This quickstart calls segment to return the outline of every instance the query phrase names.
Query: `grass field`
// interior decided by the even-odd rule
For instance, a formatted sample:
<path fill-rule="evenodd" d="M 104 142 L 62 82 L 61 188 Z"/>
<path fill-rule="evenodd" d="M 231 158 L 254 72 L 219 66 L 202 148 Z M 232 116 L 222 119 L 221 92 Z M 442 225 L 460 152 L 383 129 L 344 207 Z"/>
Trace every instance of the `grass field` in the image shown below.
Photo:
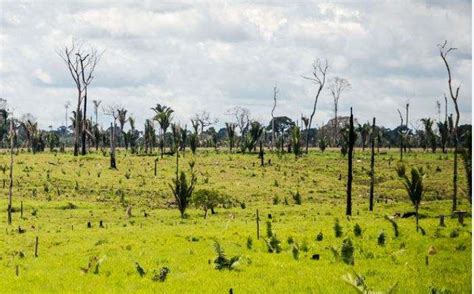
<path fill-rule="evenodd" d="M 165 204 L 173 198 L 169 185 L 174 177 L 175 157 L 166 157 L 158 162 L 158 176 L 154 176 L 154 157 L 130 155 L 123 151 L 118 153 L 118 170 L 109 170 L 109 158 L 99 153 L 80 157 L 57 153 L 31 154 L 21 153 L 15 157 L 14 174 L 14 204 L 13 225 L 8 227 L 6 214 L 8 186 L 8 168 L 0 175 L 6 182 L 0 203 L 3 213 L 0 222 L 0 288 L 2 293 L 17 292 L 86 292 L 228 293 L 231 287 L 235 293 L 355 293 L 342 277 L 347 274 L 360 274 L 372 290 L 385 291 L 396 283 L 398 293 L 427 293 L 433 289 L 455 293 L 471 293 L 471 277 L 471 208 L 466 197 L 466 179 L 461 163 L 460 178 L 459 208 L 470 213 L 463 227 L 455 218 L 447 217 L 445 227 L 439 227 L 438 215 L 450 213 L 452 184 L 452 154 L 409 152 L 403 157 L 407 167 L 424 166 L 427 171 L 425 182 L 426 192 L 420 210 L 420 224 L 425 234 L 416 231 L 414 217 L 396 219 L 400 234 L 396 238 L 392 225 L 385 217 L 414 210 L 394 169 L 398 161 L 397 150 L 387 150 L 376 156 L 376 200 L 374 212 L 368 212 L 370 153 L 357 150 L 354 164 L 353 215 L 350 219 L 345 216 L 345 195 L 347 160 L 336 151 L 311 151 L 310 155 L 297 159 L 292 155 L 266 154 L 265 160 L 271 159 L 271 163 L 261 168 L 256 154 L 230 154 L 224 151 L 202 150 L 194 157 L 189 153 L 180 158 L 180 169 L 188 170 L 188 161 L 194 159 L 198 180 L 196 189 L 214 189 L 233 200 L 233 207 L 220 208 L 205 220 L 201 209 L 190 208 L 186 219 L 181 219 L 178 210 Z M 219 242 L 228 256 L 240 256 L 240 261 L 233 270 L 215 270 L 214 240 Z M 281 253 L 269 253 L 265 242 L 267 221 L 271 221 L 273 231 L 281 242 Z M 348 265 L 332 252 L 340 253 L 343 239 L 351 238 L 354 249 L 354 265 Z M 164 266 L 170 270 L 165 282 L 153 281 L 154 271 L 159 271 Z M 82 270 L 94 256 L 101 260 L 97 272 Z M 336 217 L 342 227 L 342 236 L 336 238 L 334 228 Z M 260 214 L 260 241 L 256 235 L 256 208 Z M 0 158 L 0 165 L 8 166 L 10 156 L 4 153 Z M 302 204 L 296 204 L 292 196 L 297 191 L 302 195 Z M 146 271 L 142 278 L 136 270 L 136 261 Z M 357 223 L 362 229 L 362 236 L 356 236 L 353 229 Z M 35 237 L 39 238 L 38 257 L 34 257 Z M 126 216 L 125 208 L 133 206 L 131 219 Z M 20 201 L 23 201 L 24 217 L 20 218 Z M 384 245 L 378 243 L 382 231 L 385 237 Z M 320 242 L 315 238 L 320 232 L 324 236 Z M 320 255 L 319 261 L 312 258 L 316 254 Z M 19 234 L 18 226 L 26 231 Z"/>

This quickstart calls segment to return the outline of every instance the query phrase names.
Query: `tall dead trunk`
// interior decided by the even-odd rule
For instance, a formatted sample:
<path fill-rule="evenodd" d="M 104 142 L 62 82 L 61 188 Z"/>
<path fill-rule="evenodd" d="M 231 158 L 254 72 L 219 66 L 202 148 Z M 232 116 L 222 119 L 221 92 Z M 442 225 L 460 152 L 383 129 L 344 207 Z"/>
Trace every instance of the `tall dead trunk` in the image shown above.
<path fill-rule="evenodd" d="M 115 146 L 115 126 L 116 128 L 115 121 L 113 122 L 115 123 L 111 123 L 111 132 L 110 147 L 111 151 L 110 152 L 110 168 L 112 169 L 116 169 L 116 165 Z"/>
<path fill-rule="evenodd" d="M 375 129 L 376 118 L 374 116 L 373 121 L 372 127 L 371 146 L 371 161 L 370 168 L 371 166 L 370 177 L 370 192 L 369 207 L 369 211 L 373 211 L 374 190 L 375 176 L 374 166 L 375 160 L 375 136 L 376 138 Z"/>
<path fill-rule="evenodd" d="M 12 223 L 12 203 L 13 183 L 13 159 L 14 139 L 13 120 L 13 116 L 10 120 L 10 171 L 9 175 L 10 181 L 9 185 L 8 204 L 7 210 L 8 212 L 8 224 L 11 225 Z"/>
<path fill-rule="evenodd" d="M 351 106 L 350 113 L 350 118 L 348 150 L 348 165 L 347 188 L 346 211 L 346 215 L 352 215 L 352 191 L 353 169 L 353 151 L 355 140 L 354 128 L 352 108 Z"/>

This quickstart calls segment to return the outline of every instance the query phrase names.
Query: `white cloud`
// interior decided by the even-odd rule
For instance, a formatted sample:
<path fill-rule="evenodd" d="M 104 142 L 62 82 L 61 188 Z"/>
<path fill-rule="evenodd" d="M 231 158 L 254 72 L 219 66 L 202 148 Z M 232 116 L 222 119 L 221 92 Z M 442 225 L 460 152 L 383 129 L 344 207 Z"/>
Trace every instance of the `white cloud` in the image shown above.
<path fill-rule="evenodd" d="M 152 113 L 150 107 L 163 102 L 176 110 L 176 119 L 185 124 L 196 111 L 207 110 L 222 122 L 231 118 L 224 114 L 226 109 L 236 105 L 248 107 L 256 118 L 269 121 L 272 99 L 272 88 L 276 83 L 280 89 L 279 104 L 276 113 L 298 119 L 302 113 L 308 114 L 313 102 L 315 87 L 300 77 L 309 74 L 314 58 L 328 58 L 330 65 L 329 76 L 341 76 L 350 80 L 353 88 L 341 97 L 340 113 L 345 115 L 351 105 L 360 122 L 376 116 L 379 123 L 389 126 L 398 125 L 397 108 L 401 108 L 410 99 L 412 119 L 436 115 L 436 100 L 443 100 L 443 92 L 447 92 L 446 71 L 438 54 L 436 44 L 448 38 L 459 49 L 450 55 L 454 80 L 462 85 L 460 97 L 463 122 L 470 122 L 472 102 L 471 2 L 459 1 L 442 4 L 421 1 L 343 2 L 321 4 L 308 2 L 254 4 L 243 2 L 232 3 L 222 2 L 177 3 L 152 1 L 141 5 L 134 2 L 87 2 L 84 6 L 73 2 L 0 2 L 0 95 L 8 100 L 19 113 L 33 112 L 42 127 L 62 124 L 64 120 L 64 102 L 75 100 L 74 85 L 62 60 L 57 56 L 56 51 L 69 43 L 74 36 L 105 51 L 89 93 L 91 98 L 104 100 L 103 104 L 120 103 L 136 116 L 139 127 Z M 324 90 L 315 118 L 318 124 L 332 117 L 332 102 L 328 92 Z M 42 105 L 41 111 L 31 105 Z"/>

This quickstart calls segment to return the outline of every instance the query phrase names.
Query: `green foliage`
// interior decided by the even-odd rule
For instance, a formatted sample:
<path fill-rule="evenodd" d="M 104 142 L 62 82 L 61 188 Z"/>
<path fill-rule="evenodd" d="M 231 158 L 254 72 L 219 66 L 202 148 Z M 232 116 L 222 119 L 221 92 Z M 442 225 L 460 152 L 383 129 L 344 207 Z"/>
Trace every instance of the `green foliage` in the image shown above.
<path fill-rule="evenodd" d="M 321 232 L 320 231 L 316 237 L 316 241 L 322 241 L 323 239 L 323 233 Z"/>
<path fill-rule="evenodd" d="M 343 233 L 342 228 L 342 227 L 339 222 L 339 220 L 340 219 L 336 218 L 335 223 L 333 228 L 335 233 L 335 237 L 337 238 L 341 237 Z"/>
<path fill-rule="evenodd" d="M 191 171 L 191 179 L 188 183 L 185 172 L 181 171 L 179 178 L 174 179 L 172 184 L 169 185 L 175 198 L 179 210 L 182 218 L 186 217 L 185 216 L 185 212 L 191 199 L 193 192 L 197 179 L 193 171 Z"/>
<path fill-rule="evenodd" d="M 240 257 L 238 256 L 234 256 L 229 259 L 226 256 L 223 249 L 218 241 L 214 241 L 214 248 L 217 256 L 214 260 L 215 268 L 218 270 L 224 270 L 222 269 L 232 270 L 238 263 L 240 259 Z"/>
<path fill-rule="evenodd" d="M 354 265 L 354 247 L 350 238 L 345 238 L 347 239 L 344 239 L 342 244 L 341 251 L 340 255 L 343 262 L 349 265 Z"/>
<path fill-rule="evenodd" d="M 252 249 L 253 245 L 253 240 L 250 236 L 247 238 L 246 245 L 248 249 Z"/>
<path fill-rule="evenodd" d="M 170 272 L 169 268 L 165 267 L 162 267 L 159 271 L 153 270 L 152 282 L 153 281 L 158 281 L 163 282 L 166 280 L 167 276 Z"/>
<path fill-rule="evenodd" d="M 292 197 L 295 202 L 295 204 L 300 205 L 302 204 L 302 199 L 301 195 L 299 191 L 296 191 L 296 192 L 292 194 Z"/>
<path fill-rule="evenodd" d="M 354 226 L 354 227 L 353 231 L 355 236 L 358 237 L 360 237 L 362 234 L 362 229 L 358 223 L 357 222 Z"/>
<path fill-rule="evenodd" d="M 200 189 L 193 193 L 192 201 L 196 207 L 198 207 L 204 210 L 204 218 L 208 217 L 207 216 L 208 210 L 214 210 L 219 205 L 224 204 L 225 199 L 219 195 L 219 193 L 215 190 L 204 189 Z"/>
<path fill-rule="evenodd" d="M 343 281 L 347 284 L 351 286 L 357 293 L 368 294 L 380 293 L 387 294 L 391 294 L 396 293 L 398 285 L 398 282 L 394 284 L 388 289 L 384 291 L 375 291 L 370 288 L 366 283 L 365 281 L 365 277 L 362 276 L 354 272 L 354 274 L 353 275 L 349 273 L 345 274 L 342 278 Z"/>
<path fill-rule="evenodd" d="M 377 240 L 379 246 L 384 246 L 385 244 L 386 237 L 384 232 L 381 232 L 378 237 Z"/>
<path fill-rule="evenodd" d="M 318 143 L 319 149 L 320 149 L 322 153 L 323 152 L 325 151 L 328 145 L 328 141 L 326 137 L 324 136 L 320 138 Z"/>
<path fill-rule="evenodd" d="M 297 243 L 294 243 L 292 247 L 292 255 L 295 260 L 298 260 L 299 258 L 300 253 L 298 252 L 300 251 L 299 247 Z"/>
<path fill-rule="evenodd" d="M 297 158 L 301 155 L 302 147 L 302 140 L 300 128 L 297 126 L 293 126 L 291 133 L 292 137 L 290 138 L 292 138 L 291 142 L 292 142 L 292 148 L 294 155 L 295 153 L 295 158 Z"/>

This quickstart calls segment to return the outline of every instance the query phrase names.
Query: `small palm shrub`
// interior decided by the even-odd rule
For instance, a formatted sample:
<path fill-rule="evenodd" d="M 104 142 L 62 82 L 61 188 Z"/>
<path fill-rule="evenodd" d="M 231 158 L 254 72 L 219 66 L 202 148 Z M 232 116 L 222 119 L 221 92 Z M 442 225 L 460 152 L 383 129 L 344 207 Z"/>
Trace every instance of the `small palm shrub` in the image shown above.
<path fill-rule="evenodd" d="M 292 194 L 293 199 L 295 202 L 295 204 L 300 205 L 302 204 L 302 198 L 300 193 L 298 192 L 300 191 L 296 191 L 296 192 Z"/>
<path fill-rule="evenodd" d="M 385 238 L 385 233 L 383 232 L 381 232 L 378 237 L 377 241 L 379 246 L 384 246 L 385 244 L 386 236 Z"/>
<path fill-rule="evenodd" d="M 342 231 L 342 227 L 339 222 L 339 219 L 336 218 L 334 228 L 334 230 L 336 238 L 337 238 L 341 237 L 343 233 Z"/>
<path fill-rule="evenodd" d="M 343 243 L 341 249 L 341 253 L 340 255 L 343 262 L 350 265 L 354 265 L 354 247 L 350 238 L 347 238 L 343 240 Z"/>
<path fill-rule="evenodd" d="M 418 212 L 419 208 L 424 192 L 423 180 L 425 175 L 423 168 L 417 168 L 415 167 L 411 169 L 411 178 L 406 175 L 406 171 L 405 166 L 402 164 L 397 166 L 396 170 L 398 175 L 401 179 L 404 186 L 407 192 L 409 198 L 414 206 L 415 210 L 416 222 L 416 226 L 417 232 L 419 229 L 419 216 Z"/>
<path fill-rule="evenodd" d="M 215 267 L 217 270 L 221 270 L 226 269 L 231 270 L 237 265 L 240 258 L 239 256 L 234 256 L 230 258 L 230 259 L 226 257 L 224 251 L 219 242 L 215 241 L 214 246 L 215 251 L 217 255 L 215 259 L 214 258 Z"/>
<path fill-rule="evenodd" d="M 267 224 L 267 229 L 266 233 L 267 239 L 265 239 L 265 244 L 266 242 L 267 248 L 269 253 L 280 253 L 281 251 L 281 241 L 277 238 L 276 234 L 272 231 L 272 223 L 268 221 L 266 224 Z"/>
<path fill-rule="evenodd" d="M 323 233 L 321 232 L 320 231 L 316 237 L 316 241 L 322 241 L 323 239 Z"/>
<path fill-rule="evenodd" d="M 354 228 L 353 232 L 354 230 L 354 234 L 357 238 L 358 237 L 362 235 L 362 229 L 359 224 L 355 224 Z"/>
<path fill-rule="evenodd" d="M 293 146 L 292 147 L 294 155 L 295 153 L 295 158 L 298 158 L 301 154 L 302 145 L 301 132 L 299 127 L 297 126 L 293 126 L 291 133 L 292 137 L 292 139 L 291 141 Z"/>
<path fill-rule="evenodd" d="M 319 143 L 320 144 L 318 144 L 321 151 L 322 152 L 324 152 L 328 145 L 328 141 L 327 141 L 326 137 L 322 137 L 321 139 L 320 137 Z"/>
<path fill-rule="evenodd" d="M 191 199 L 193 192 L 197 179 L 193 171 L 192 171 L 191 175 L 191 179 L 188 183 L 186 175 L 182 170 L 180 176 L 173 180 L 173 183 L 169 185 L 175 198 L 179 210 L 181 215 L 181 219 L 185 217 L 185 212 Z"/>

